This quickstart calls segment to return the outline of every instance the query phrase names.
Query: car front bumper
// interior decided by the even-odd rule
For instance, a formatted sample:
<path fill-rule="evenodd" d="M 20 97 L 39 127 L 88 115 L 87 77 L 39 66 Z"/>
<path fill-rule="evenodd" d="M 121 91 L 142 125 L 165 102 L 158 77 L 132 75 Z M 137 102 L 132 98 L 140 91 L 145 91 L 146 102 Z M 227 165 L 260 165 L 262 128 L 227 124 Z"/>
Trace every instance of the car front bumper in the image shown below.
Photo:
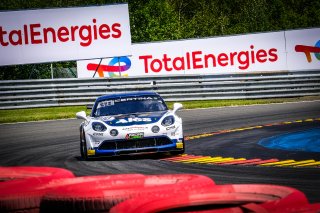
<path fill-rule="evenodd" d="M 177 139 L 171 139 L 168 137 L 149 137 L 151 138 L 146 138 L 134 140 L 109 140 L 103 141 L 99 147 L 92 149 L 88 149 L 88 157 L 111 156 L 127 155 L 136 154 L 150 153 L 167 152 L 171 152 L 184 150 L 184 142 L 183 138 Z"/>

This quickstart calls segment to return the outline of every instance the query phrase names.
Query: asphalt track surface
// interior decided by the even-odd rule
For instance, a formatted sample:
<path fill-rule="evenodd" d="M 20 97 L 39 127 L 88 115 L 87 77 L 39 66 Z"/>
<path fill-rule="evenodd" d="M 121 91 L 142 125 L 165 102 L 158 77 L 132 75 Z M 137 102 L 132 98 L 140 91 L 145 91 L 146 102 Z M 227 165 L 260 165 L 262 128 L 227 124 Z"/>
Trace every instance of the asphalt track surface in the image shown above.
<path fill-rule="evenodd" d="M 200 174 L 209 176 L 218 184 L 243 183 L 261 183 L 282 185 L 297 188 L 306 194 L 310 202 L 320 202 L 320 167 L 303 167 L 299 168 L 264 166 L 222 165 L 172 162 L 165 159 L 169 156 L 159 155 L 133 156 L 101 159 L 89 161 L 84 161 L 80 158 L 79 145 L 79 129 L 80 119 L 63 120 L 0 125 L 0 166 L 51 166 L 69 169 L 78 176 L 105 174 L 140 173 L 145 174 L 163 174 L 186 173 Z M 272 124 L 280 122 L 303 120 L 313 118 L 320 118 L 320 101 L 309 102 L 248 106 L 203 109 L 193 110 L 183 110 L 179 113 L 183 119 L 185 136 L 190 136 L 199 134 L 252 126 Z M 206 156 L 217 156 L 252 159 L 257 158 L 269 159 L 270 158 L 302 160 L 312 159 L 318 161 L 320 160 L 320 153 L 314 152 L 298 152 L 267 149 L 257 144 L 260 139 L 276 135 L 304 130 L 320 126 L 320 121 L 309 122 L 295 122 L 291 124 L 269 126 L 243 131 L 227 132 L 222 134 L 196 138 L 186 141 L 186 151 L 187 155 Z"/>

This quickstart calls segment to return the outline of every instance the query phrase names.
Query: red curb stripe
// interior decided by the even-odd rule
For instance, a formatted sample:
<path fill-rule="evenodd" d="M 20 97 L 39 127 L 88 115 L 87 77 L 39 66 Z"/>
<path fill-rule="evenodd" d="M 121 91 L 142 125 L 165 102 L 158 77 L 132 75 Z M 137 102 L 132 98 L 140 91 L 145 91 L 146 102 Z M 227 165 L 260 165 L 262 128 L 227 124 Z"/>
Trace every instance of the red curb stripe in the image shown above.
<path fill-rule="evenodd" d="M 185 157 L 181 157 L 170 159 L 165 159 L 166 161 L 170 161 L 177 162 L 183 160 L 195 159 L 203 157 L 204 156 L 187 156 Z"/>
<path fill-rule="evenodd" d="M 266 163 L 270 163 L 280 161 L 277 159 L 270 159 L 268 160 L 264 160 L 256 162 L 249 163 L 243 164 L 241 165 L 258 165 Z"/>
<path fill-rule="evenodd" d="M 188 156 L 190 155 L 185 155 L 187 156 L 183 156 L 169 157 L 163 158 L 163 160 L 167 160 L 176 159 L 183 158 Z"/>
<path fill-rule="evenodd" d="M 269 127 L 274 126 L 276 124 L 266 124 L 262 126 Z"/>
<path fill-rule="evenodd" d="M 227 165 L 233 165 L 237 164 L 235 165 L 244 164 L 251 163 L 261 161 L 261 159 L 251 159 L 249 160 L 238 160 L 230 162 L 226 162 L 222 164 Z"/>
<path fill-rule="evenodd" d="M 173 159 L 179 159 L 193 157 L 197 157 L 199 156 L 191 155 L 187 155 L 183 156 L 179 156 L 167 158 L 164 159 L 166 160 L 170 159 L 168 160 Z"/>

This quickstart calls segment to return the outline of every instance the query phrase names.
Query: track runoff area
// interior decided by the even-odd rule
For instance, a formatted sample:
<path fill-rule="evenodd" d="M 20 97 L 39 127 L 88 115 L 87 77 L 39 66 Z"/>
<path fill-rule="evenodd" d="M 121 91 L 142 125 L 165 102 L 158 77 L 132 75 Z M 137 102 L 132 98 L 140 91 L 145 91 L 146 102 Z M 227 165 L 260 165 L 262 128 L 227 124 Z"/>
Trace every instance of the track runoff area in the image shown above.
<path fill-rule="evenodd" d="M 69 170 L 60 168 L 46 167 L 22 166 L 18 167 L 0 167 L 0 212 L 17 212 L 22 211 L 45 212 L 112 212 L 116 213 L 125 212 L 151 212 L 176 211 L 180 212 L 187 211 L 199 212 L 211 209 L 220 210 L 224 212 L 243 211 L 262 212 L 317 212 L 320 208 L 320 203 L 311 203 L 301 191 L 290 187 L 277 185 L 261 184 L 218 184 L 212 179 L 204 175 L 190 174 L 165 174 L 159 175 L 125 174 L 100 175 L 77 177 Z M 264 125 L 243 127 L 190 136 L 185 137 L 188 146 L 204 139 L 208 143 L 215 143 L 215 137 L 226 136 L 230 134 L 244 134 L 248 131 L 253 131 L 271 128 L 281 129 L 279 128 L 301 129 L 293 132 L 265 138 L 258 141 L 259 145 L 272 149 L 280 148 L 286 151 L 298 150 L 308 152 L 319 152 L 318 142 L 320 118 L 310 118 L 310 119 L 273 123 Z M 267 167 L 299 167 L 305 167 L 320 168 L 320 159 L 299 160 L 244 158 L 185 154 L 177 156 L 164 158 L 158 160 L 187 164 L 200 164 L 225 166 L 229 165 Z M 300 138 L 304 139 L 293 147 L 291 139 L 296 140 Z M 305 128 L 312 126 L 311 130 Z"/>
<path fill-rule="evenodd" d="M 196 139 L 207 138 L 212 143 L 216 143 L 214 136 L 228 134 L 228 133 L 243 132 L 253 130 L 265 128 L 271 128 L 276 127 L 280 128 L 296 124 L 314 123 L 316 125 L 310 129 L 306 129 L 298 131 L 268 137 L 258 141 L 258 144 L 268 149 L 276 149 L 286 151 L 295 151 L 308 153 L 320 153 L 320 118 L 310 118 L 310 119 L 273 123 L 264 125 L 252 126 L 238 128 L 218 131 L 186 137 L 186 141 L 189 143 Z M 189 163 L 215 165 L 228 165 L 251 166 L 256 166 L 287 167 L 294 167 L 292 168 L 307 167 L 320 168 L 320 154 L 313 159 L 296 160 L 294 159 L 284 159 L 283 156 L 277 156 L 273 158 L 266 158 L 268 159 L 258 158 L 237 157 L 229 156 L 212 156 L 202 155 L 185 154 L 178 156 L 164 159 L 162 160 L 174 162 L 191 164 Z M 231 143 L 241 143 L 241 141 L 235 141 Z"/>

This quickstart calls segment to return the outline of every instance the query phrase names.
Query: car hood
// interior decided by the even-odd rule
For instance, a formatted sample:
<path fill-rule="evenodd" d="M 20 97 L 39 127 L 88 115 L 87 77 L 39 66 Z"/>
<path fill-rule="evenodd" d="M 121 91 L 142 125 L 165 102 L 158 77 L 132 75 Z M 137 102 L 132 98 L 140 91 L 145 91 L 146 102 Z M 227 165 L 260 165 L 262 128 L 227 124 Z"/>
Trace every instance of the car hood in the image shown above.
<path fill-rule="evenodd" d="M 110 116 L 106 117 L 106 116 L 100 118 L 103 122 L 110 126 L 124 126 L 141 125 L 155 123 L 159 121 L 168 111 L 160 111 L 158 112 L 152 112 L 136 113 L 121 115 Z"/>

